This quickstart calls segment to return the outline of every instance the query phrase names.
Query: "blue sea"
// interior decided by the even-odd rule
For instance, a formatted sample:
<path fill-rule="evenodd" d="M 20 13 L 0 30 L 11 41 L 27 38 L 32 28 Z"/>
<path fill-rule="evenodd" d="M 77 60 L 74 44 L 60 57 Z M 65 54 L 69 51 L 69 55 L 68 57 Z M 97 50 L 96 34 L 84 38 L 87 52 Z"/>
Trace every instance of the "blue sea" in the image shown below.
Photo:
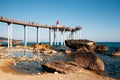
<path fill-rule="evenodd" d="M 103 54 L 97 53 L 97 54 L 103 61 L 105 65 L 105 70 L 103 74 L 104 75 L 106 76 L 115 78 L 120 79 L 120 57 L 111 56 L 112 52 L 116 51 L 115 50 L 115 48 L 120 48 L 120 42 L 97 42 L 97 44 L 103 45 L 107 45 L 109 47 L 109 51 Z"/>
<path fill-rule="evenodd" d="M 97 44 L 102 45 L 107 45 L 109 47 L 109 51 L 103 54 L 99 53 L 96 53 L 103 61 L 105 65 L 105 71 L 100 74 L 102 75 L 115 78 L 118 79 L 120 79 L 120 57 L 111 56 L 112 52 L 116 51 L 115 50 L 115 48 L 120 48 L 120 42 L 96 42 Z M 36 43 L 34 42 L 28 42 L 27 44 L 29 45 L 34 44 Z M 48 44 L 48 42 L 47 42 L 43 42 L 41 43 Z M 21 43 L 22 45 L 24 44 L 22 43 Z M 33 55 L 32 52 L 31 55 Z M 5 42 L 4 44 L 6 44 Z M 19 56 L 18 54 L 17 56 Z"/>

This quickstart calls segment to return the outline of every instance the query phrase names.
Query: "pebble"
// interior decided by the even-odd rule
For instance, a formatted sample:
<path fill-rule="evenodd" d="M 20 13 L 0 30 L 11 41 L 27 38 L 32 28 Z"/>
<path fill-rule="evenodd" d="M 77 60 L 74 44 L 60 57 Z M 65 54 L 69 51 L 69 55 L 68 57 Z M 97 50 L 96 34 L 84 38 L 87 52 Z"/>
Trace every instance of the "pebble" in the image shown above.
<path fill-rule="evenodd" d="M 42 73 L 39 73 L 41 72 L 37 73 L 39 75 Z"/>
<path fill-rule="evenodd" d="M 58 72 L 54 72 L 54 74 L 58 74 Z"/>

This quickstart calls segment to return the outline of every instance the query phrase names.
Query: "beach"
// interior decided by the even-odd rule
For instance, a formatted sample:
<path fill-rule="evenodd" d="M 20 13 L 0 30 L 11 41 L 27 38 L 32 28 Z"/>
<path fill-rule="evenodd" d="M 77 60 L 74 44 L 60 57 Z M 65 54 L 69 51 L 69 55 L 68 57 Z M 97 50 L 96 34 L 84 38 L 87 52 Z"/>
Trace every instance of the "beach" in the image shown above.
<path fill-rule="evenodd" d="M 101 76 L 97 74 L 90 72 L 84 72 L 80 71 L 75 73 L 63 74 L 58 74 L 60 73 L 54 74 L 56 73 L 50 73 L 36 74 L 29 74 L 19 73 L 11 69 L 10 66 L 14 60 L 12 59 L 0 59 L 0 76 L 1 80 L 115 80 L 115 79 L 108 77 Z"/>

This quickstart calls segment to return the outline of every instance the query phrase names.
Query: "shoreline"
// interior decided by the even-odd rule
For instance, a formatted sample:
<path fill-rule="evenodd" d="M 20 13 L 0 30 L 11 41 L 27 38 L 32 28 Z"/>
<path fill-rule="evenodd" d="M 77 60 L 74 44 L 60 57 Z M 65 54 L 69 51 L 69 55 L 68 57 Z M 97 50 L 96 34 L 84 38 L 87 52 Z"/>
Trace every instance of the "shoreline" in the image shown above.
<path fill-rule="evenodd" d="M 103 76 L 93 73 L 89 72 L 91 71 L 84 72 L 80 71 L 76 73 L 62 74 L 46 73 L 36 75 L 38 74 L 25 74 L 17 72 L 11 69 L 10 66 L 14 60 L 12 59 L 0 59 L 0 64 L 1 62 L 0 69 L 0 76 L 2 80 L 116 80 L 113 78 Z"/>

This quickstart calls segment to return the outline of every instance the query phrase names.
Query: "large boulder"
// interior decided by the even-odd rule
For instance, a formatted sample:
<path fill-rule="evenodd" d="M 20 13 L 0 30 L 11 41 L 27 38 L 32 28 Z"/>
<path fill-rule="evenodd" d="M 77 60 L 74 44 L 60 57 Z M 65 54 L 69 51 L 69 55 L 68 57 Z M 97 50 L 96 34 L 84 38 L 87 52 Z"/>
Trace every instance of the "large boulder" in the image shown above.
<path fill-rule="evenodd" d="M 42 66 L 44 70 L 45 71 L 53 73 L 55 72 L 62 73 L 67 73 L 76 72 L 80 70 L 80 69 L 76 63 L 71 61 L 69 62 L 67 62 L 59 60 L 60 61 L 51 62 L 47 62 L 43 65 Z"/>
<path fill-rule="evenodd" d="M 94 50 L 99 53 L 104 53 L 108 51 L 109 50 L 108 46 L 104 45 L 97 45 L 96 49 Z"/>
<path fill-rule="evenodd" d="M 84 40 L 80 39 L 82 40 L 66 40 L 65 42 L 66 46 L 70 47 L 72 49 L 76 50 L 80 48 L 81 48 L 81 49 L 85 47 L 86 48 L 88 49 L 86 50 L 93 51 L 96 47 L 96 43 L 92 41 L 88 40 Z"/>
<path fill-rule="evenodd" d="M 105 67 L 104 69 L 104 64 L 102 60 L 92 51 L 92 52 L 81 51 L 77 51 L 75 54 L 75 61 L 79 66 L 80 67 L 87 69 L 98 71 L 104 71 Z"/>
<path fill-rule="evenodd" d="M 112 53 L 113 56 L 120 56 L 120 48 L 116 48 L 115 52 Z"/>

